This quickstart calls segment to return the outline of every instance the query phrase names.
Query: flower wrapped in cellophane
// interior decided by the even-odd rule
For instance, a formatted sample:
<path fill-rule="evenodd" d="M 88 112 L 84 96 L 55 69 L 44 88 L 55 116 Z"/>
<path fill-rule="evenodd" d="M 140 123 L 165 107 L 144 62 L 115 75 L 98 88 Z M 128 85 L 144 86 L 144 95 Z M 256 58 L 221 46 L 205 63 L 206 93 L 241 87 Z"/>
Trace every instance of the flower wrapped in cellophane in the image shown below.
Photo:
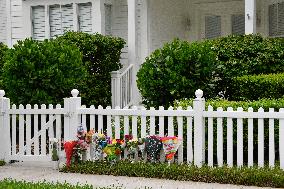
<path fill-rule="evenodd" d="M 166 156 L 166 159 L 169 163 L 172 159 L 173 160 L 175 154 L 180 144 L 180 140 L 176 137 L 175 136 L 173 137 L 162 137 L 160 138 L 163 145 L 163 149 Z"/>

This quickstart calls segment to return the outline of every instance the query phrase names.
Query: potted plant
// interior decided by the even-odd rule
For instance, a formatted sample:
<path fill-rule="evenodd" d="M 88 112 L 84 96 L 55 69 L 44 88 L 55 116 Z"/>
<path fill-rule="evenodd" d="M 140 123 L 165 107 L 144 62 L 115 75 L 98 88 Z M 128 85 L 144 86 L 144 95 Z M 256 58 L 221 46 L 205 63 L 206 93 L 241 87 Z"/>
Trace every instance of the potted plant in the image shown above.
<path fill-rule="evenodd" d="M 52 139 L 50 139 L 51 147 L 52 157 L 51 155 L 52 162 L 52 166 L 54 170 L 58 170 L 59 168 L 59 163 L 58 148 L 58 139 L 54 138 Z"/>

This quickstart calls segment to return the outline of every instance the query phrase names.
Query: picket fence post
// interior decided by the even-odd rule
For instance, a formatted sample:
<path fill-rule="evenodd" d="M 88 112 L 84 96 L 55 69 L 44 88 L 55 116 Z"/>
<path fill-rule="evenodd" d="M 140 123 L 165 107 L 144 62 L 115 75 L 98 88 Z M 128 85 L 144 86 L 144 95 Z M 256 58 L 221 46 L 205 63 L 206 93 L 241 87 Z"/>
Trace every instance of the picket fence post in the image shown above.
<path fill-rule="evenodd" d="M 195 93 L 196 97 L 193 102 L 194 120 L 194 165 L 196 165 L 198 167 L 202 167 L 203 164 L 205 160 L 205 128 L 204 121 L 203 112 L 205 109 L 205 99 L 201 97 L 203 97 L 203 91 L 199 89 Z"/>
<path fill-rule="evenodd" d="M 5 92 L 4 90 L 0 90 L 0 133 L 4 133 L 4 137 L 1 137 L 0 154 L 0 159 L 3 160 L 8 161 L 11 154 L 11 150 L 10 133 L 10 128 L 9 115 L 7 112 L 10 106 L 10 99 L 5 97 L 4 98 Z"/>
<path fill-rule="evenodd" d="M 77 130 L 78 127 L 81 123 L 81 119 L 80 114 L 76 113 L 79 111 L 77 111 L 81 106 L 81 97 L 78 97 L 79 93 L 80 92 L 76 89 L 74 89 L 71 91 L 72 97 L 64 99 L 64 108 L 66 111 L 67 112 L 64 118 L 64 139 L 65 141 L 76 140 Z"/>

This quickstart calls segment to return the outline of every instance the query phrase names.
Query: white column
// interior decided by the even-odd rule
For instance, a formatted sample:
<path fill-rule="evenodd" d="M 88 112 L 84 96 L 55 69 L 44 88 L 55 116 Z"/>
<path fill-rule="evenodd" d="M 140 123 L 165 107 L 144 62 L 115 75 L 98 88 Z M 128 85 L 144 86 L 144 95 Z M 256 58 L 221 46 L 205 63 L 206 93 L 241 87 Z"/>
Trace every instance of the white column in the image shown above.
<path fill-rule="evenodd" d="M 78 31 L 79 27 L 78 29 L 78 4 L 74 2 L 73 3 L 73 31 Z"/>
<path fill-rule="evenodd" d="M 249 34 L 256 33 L 256 0 L 245 0 L 245 34 Z"/>
<path fill-rule="evenodd" d="M 136 76 L 140 66 L 138 58 L 137 47 L 138 47 L 137 34 L 136 26 L 137 22 L 136 11 L 137 0 L 128 0 L 128 60 L 129 64 L 134 64 L 133 75 L 134 76 L 133 79 L 132 84 L 133 82 L 133 101 L 134 105 L 138 105 L 138 104 L 140 100 L 140 96 L 139 91 L 137 87 L 137 83 L 136 81 L 137 77 Z"/>
<path fill-rule="evenodd" d="M 144 0 L 142 1 L 141 18 L 141 58 L 140 63 L 142 64 L 145 60 L 146 57 L 149 56 L 150 51 L 149 47 L 149 30 L 148 19 L 149 21 L 148 12 L 148 8 L 149 2 L 148 0 Z"/>
<path fill-rule="evenodd" d="M 105 0 L 95 0 L 93 5 L 92 8 L 92 29 L 93 33 L 96 33 L 105 34 L 105 7 L 104 9 Z"/>
<path fill-rule="evenodd" d="M 50 27 L 49 12 L 49 5 L 45 5 L 45 37 L 46 39 L 50 39 Z"/>

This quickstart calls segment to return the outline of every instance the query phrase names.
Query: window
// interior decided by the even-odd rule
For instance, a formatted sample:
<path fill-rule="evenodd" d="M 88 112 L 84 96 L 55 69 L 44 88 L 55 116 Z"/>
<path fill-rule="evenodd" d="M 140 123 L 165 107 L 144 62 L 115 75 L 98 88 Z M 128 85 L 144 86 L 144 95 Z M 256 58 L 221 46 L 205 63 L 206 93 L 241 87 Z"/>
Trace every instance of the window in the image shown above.
<path fill-rule="evenodd" d="M 83 3 L 85 4 L 80 4 L 78 5 L 79 15 L 79 31 L 88 33 L 92 33 L 92 4 L 90 3 Z"/>
<path fill-rule="evenodd" d="M 49 11 L 50 30 L 50 37 L 53 38 L 61 35 L 67 30 L 72 30 L 73 28 L 73 8 L 72 4 L 68 4 L 70 5 L 54 5 L 50 6 Z"/>
<path fill-rule="evenodd" d="M 35 6 L 37 7 L 32 7 L 32 38 L 36 40 L 44 40 L 45 36 L 45 7 L 43 6 Z"/>
<path fill-rule="evenodd" d="M 208 39 L 212 39 L 218 37 L 222 36 L 221 35 L 221 16 L 206 16 L 205 19 L 205 38 Z"/>
<path fill-rule="evenodd" d="M 232 15 L 231 20 L 232 18 L 232 34 L 240 35 L 245 34 L 245 15 L 241 15 L 241 14 L 239 15 Z"/>
<path fill-rule="evenodd" d="M 281 3 L 280 3 L 269 5 L 269 35 L 272 36 L 284 36 L 284 2 L 283 2 Z"/>
<path fill-rule="evenodd" d="M 77 10 L 75 11 L 73 10 L 74 8 L 73 4 L 57 4 L 38 6 L 31 6 L 31 10 L 32 32 L 32 38 L 38 40 L 42 40 L 48 37 L 53 38 L 61 35 L 66 31 L 71 30 L 80 31 L 88 33 L 92 33 L 92 3 L 76 3 Z M 76 19 L 76 15 L 73 14 L 77 14 L 78 20 L 75 20 L 78 24 L 75 29 L 74 24 L 74 16 Z M 48 29 L 48 31 L 45 30 Z"/>

